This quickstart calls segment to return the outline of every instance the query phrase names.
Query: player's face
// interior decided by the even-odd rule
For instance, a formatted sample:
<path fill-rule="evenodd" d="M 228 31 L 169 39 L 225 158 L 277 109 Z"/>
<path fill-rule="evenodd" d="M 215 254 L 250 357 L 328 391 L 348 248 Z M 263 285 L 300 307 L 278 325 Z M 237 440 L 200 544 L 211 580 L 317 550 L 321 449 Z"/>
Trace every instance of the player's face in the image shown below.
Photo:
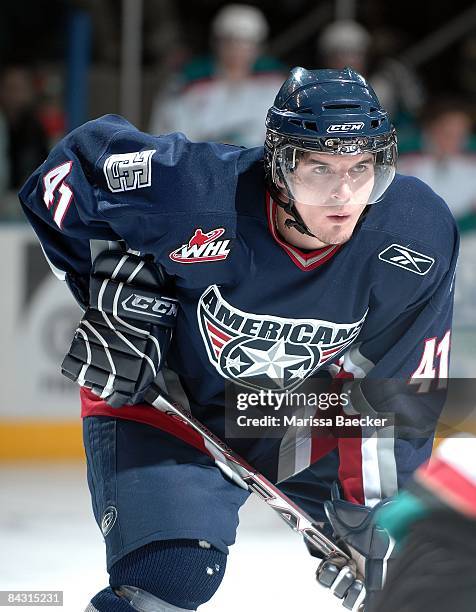
<path fill-rule="evenodd" d="M 370 199 L 375 177 L 373 156 L 369 153 L 354 155 L 333 155 L 318 153 L 305 153 L 298 161 L 297 165 L 290 179 L 296 207 L 310 231 L 324 244 L 341 244 L 350 238 L 362 212 Z"/>
<path fill-rule="evenodd" d="M 316 244 L 311 244 L 306 239 L 306 246 L 311 248 L 329 244 L 341 244 L 349 240 L 360 217 L 370 198 L 375 181 L 374 158 L 369 152 L 358 155 L 331 155 L 323 153 L 305 152 L 297 161 L 296 168 L 288 177 L 288 184 L 293 196 L 296 207 L 304 222 L 317 239 Z M 301 237 L 288 235 L 286 239 Z"/>

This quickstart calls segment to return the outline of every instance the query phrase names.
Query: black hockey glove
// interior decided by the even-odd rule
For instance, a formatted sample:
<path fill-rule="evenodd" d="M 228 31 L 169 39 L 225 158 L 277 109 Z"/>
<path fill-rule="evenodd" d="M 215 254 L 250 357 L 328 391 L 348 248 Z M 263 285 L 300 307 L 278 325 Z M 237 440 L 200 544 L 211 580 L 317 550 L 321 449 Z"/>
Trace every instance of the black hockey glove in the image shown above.
<path fill-rule="evenodd" d="M 373 612 L 373 603 L 377 595 L 383 586 L 388 568 L 395 558 L 394 542 L 387 531 L 377 526 L 375 522 L 375 516 L 379 509 L 393 502 L 391 498 L 384 501 L 372 508 L 351 503 L 341 499 L 338 483 L 332 485 L 331 501 L 325 501 L 325 511 L 333 530 L 336 543 L 349 553 L 355 563 L 355 575 L 349 572 L 342 571 L 329 561 L 324 562 L 318 570 L 317 577 L 318 581 L 331 589 L 337 597 L 342 598 L 344 608 L 357 611 L 363 609 L 367 612 Z M 365 600 L 364 608 L 360 607 L 363 596 L 363 588 L 361 595 L 356 587 L 355 577 L 363 581 L 365 589 Z"/>
<path fill-rule="evenodd" d="M 141 402 L 144 393 L 154 380 L 163 363 L 177 315 L 178 305 L 176 300 L 161 293 L 164 283 L 162 273 L 154 264 L 135 255 L 118 251 L 105 251 L 94 260 L 90 281 L 90 299 L 89 306 L 75 333 L 71 347 L 62 364 L 62 373 L 83 387 L 87 387 L 113 407 Z"/>

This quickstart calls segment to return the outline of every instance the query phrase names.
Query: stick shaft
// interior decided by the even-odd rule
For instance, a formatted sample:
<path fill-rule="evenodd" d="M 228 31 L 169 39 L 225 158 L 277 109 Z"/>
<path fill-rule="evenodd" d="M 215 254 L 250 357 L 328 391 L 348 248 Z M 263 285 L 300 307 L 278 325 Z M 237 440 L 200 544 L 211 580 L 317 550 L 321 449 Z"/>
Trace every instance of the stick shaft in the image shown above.
<path fill-rule="evenodd" d="M 221 458 L 216 459 L 217 464 L 228 476 L 230 469 L 238 479 L 238 483 L 257 495 L 269 506 L 294 530 L 299 533 L 317 549 L 323 555 L 336 561 L 341 560 L 344 564 L 349 561 L 349 556 L 320 531 L 311 517 L 284 494 L 273 484 L 257 471 L 196 419 L 186 410 L 164 394 L 156 390 L 153 398 L 151 393 L 146 398 L 148 402 L 161 411 L 175 416 L 194 430 L 210 445 L 218 452 Z"/>

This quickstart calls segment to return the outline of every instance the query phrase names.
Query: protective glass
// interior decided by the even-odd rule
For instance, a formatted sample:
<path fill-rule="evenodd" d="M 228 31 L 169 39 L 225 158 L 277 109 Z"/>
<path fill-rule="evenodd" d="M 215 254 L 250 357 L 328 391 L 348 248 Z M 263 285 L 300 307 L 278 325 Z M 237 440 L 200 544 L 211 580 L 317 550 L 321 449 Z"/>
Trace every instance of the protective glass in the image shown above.
<path fill-rule="evenodd" d="M 395 155 L 389 146 L 377 152 L 366 151 L 350 154 L 324 153 L 290 145 L 285 145 L 278 150 L 275 160 L 275 184 L 284 196 L 292 199 L 297 203 L 309 206 L 333 206 L 352 205 L 361 206 L 377 202 L 393 180 L 395 173 Z"/>

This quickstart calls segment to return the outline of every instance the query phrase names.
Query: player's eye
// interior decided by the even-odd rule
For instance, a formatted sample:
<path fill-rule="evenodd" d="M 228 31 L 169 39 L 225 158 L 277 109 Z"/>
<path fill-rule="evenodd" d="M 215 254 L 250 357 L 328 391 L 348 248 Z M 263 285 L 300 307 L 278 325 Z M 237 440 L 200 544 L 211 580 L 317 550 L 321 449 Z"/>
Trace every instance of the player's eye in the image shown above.
<path fill-rule="evenodd" d="M 324 164 L 322 165 L 314 165 L 312 169 L 312 173 L 318 175 L 327 175 L 332 173 L 332 172 L 329 166 Z"/>
<path fill-rule="evenodd" d="M 371 165 L 370 163 L 364 163 L 366 162 L 357 164 L 351 168 L 351 173 L 358 174 L 362 174 L 369 170 Z"/>

